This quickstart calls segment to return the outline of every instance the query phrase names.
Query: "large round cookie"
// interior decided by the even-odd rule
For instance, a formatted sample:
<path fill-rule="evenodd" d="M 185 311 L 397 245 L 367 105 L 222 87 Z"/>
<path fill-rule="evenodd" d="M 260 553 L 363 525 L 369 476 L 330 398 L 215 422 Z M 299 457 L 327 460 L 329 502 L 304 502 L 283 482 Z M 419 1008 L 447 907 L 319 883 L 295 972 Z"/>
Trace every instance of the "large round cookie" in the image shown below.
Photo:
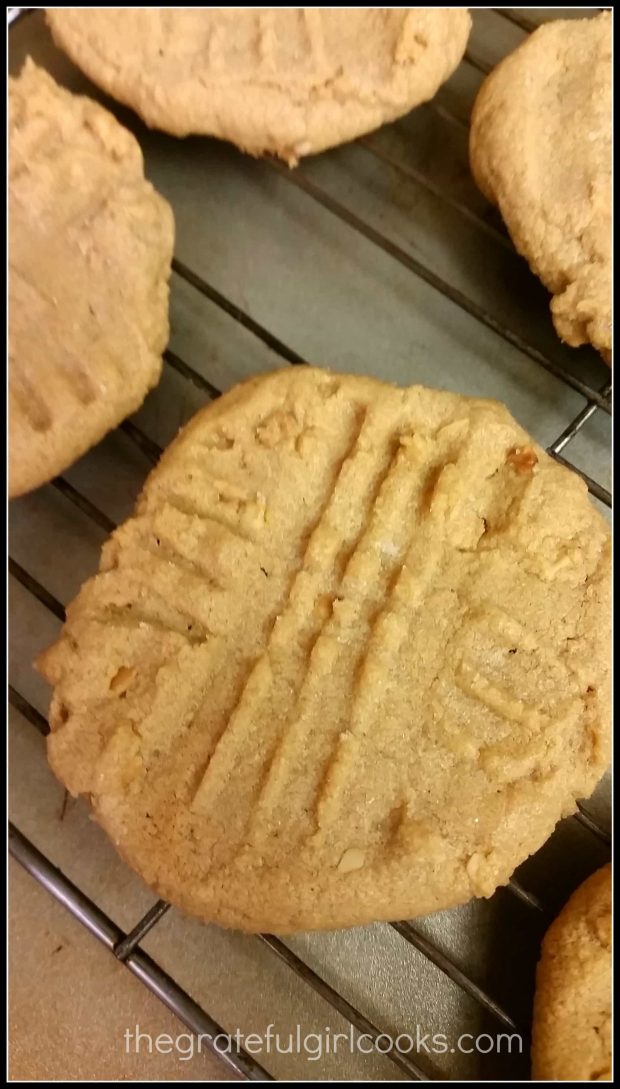
<path fill-rule="evenodd" d="M 554 296 L 551 307 L 555 328 L 561 338 L 574 347 L 590 342 L 611 362 L 611 14 L 605 13 L 588 20 L 554 21 L 537 30 L 485 80 L 474 106 L 470 139 L 470 156 L 473 175 L 484 194 L 499 207 L 516 247 Z"/>
<path fill-rule="evenodd" d="M 142 156 L 136 140 L 105 109 L 87 98 L 74 96 L 57 85 L 47 73 L 28 60 L 20 76 L 9 83 L 9 488 L 12 496 L 27 492 L 57 475 L 141 404 L 148 390 L 157 383 L 168 332 L 168 286 L 173 240 L 173 217 L 168 205 L 144 178 Z"/>
<path fill-rule="evenodd" d="M 611 865 L 596 872 L 577 889 L 546 934 L 538 967 L 533 1027 L 532 1056 L 532 1076 L 537 1080 L 590 1081 L 611 1079 L 611 1031 L 612 997 L 611 958 L 612 922 Z"/>
<path fill-rule="evenodd" d="M 41 670 L 54 686 L 49 754 L 53 769 L 73 794 L 85 794 L 121 852 L 153 888 L 188 912 L 247 931 L 328 928 L 419 915 L 493 892 L 597 783 L 609 760 L 608 626 L 609 533 L 579 478 L 548 458 L 499 404 L 416 387 L 401 390 L 374 380 L 294 367 L 246 382 L 197 415 L 181 433 L 149 478 L 132 519 L 118 529 L 104 548 L 100 572 L 71 604 L 62 637 L 43 657 Z"/>
<path fill-rule="evenodd" d="M 472 21 L 466 9 L 245 8 L 149 9 L 57 9 L 47 10 L 47 18 L 55 40 L 84 72 L 107 92 L 133 108 L 147 124 L 179 136 L 205 134 L 227 139 L 254 155 L 273 153 L 293 165 L 301 157 L 350 140 L 398 117 L 432 97 L 457 66 L 464 52 Z"/>

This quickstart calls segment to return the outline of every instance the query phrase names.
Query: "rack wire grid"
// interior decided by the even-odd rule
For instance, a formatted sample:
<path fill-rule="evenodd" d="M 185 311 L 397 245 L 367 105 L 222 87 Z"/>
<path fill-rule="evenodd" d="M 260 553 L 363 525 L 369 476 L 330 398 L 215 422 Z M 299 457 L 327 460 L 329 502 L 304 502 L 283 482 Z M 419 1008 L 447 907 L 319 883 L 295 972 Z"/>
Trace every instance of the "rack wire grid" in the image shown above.
<path fill-rule="evenodd" d="M 148 175 L 173 206 L 178 227 L 171 290 L 171 339 L 160 384 L 139 412 L 53 483 L 10 505 L 10 579 L 11 855 L 193 1032 L 214 1047 L 215 1037 L 242 1027 L 256 1032 L 264 1025 L 348 1028 L 372 1038 L 410 1032 L 412 1024 L 443 1033 L 521 1033 L 520 1054 L 430 1054 L 391 1045 L 385 1054 L 307 1055 L 261 1054 L 260 1059 L 237 1046 L 220 1058 L 234 1075 L 247 1079 L 515 1079 L 529 1076 L 528 1040 L 535 964 L 542 934 L 555 912 L 581 880 L 610 857 L 610 800 L 606 782 L 492 898 L 423 919 L 323 935 L 248 937 L 189 921 L 152 896 L 116 857 L 80 802 L 68 802 L 46 768 L 44 746 L 48 692 L 29 664 L 52 641 L 64 616 L 64 604 L 96 568 L 100 543 L 128 513 L 151 464 L 184 421 L 199 407 L 248 374 L 311 360 L 407 384 L 418 382 L 501 399 L 554 457 L 583 477 L 597 506 L 609 513 L 611 374 L 593 350 L 563 347 L 553 332 L 546 293 L 515 253 L 498 216 L 475 189 L 467 163 L 467 124 L 472 101 L 485 74 L 541 22 L 554 17 L 591 16 L 601 9 L 477 9 L 466 59 L 432 102 L 354 143 L 305 162 L 293 171 L 270 161 L 254 161 L 224 144 L 202 138 L 180 141 L 146 130 L 133 115 L 102 97 L 52 44 L 40 9 L 10 9 L 10 70 L 17 71 L 28 54 L 66 86 L 101 99 L 139 137 Z"/>

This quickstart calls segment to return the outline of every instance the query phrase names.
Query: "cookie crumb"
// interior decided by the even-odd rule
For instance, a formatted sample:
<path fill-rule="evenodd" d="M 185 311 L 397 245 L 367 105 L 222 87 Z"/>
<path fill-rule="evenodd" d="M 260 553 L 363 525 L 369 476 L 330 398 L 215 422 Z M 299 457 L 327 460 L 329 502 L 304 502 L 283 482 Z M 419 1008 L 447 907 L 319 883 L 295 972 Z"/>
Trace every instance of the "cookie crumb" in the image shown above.
<path fill-rule="evenodd" d="M 526 446 L 517 446 L 510 450 L 507 457 L 507 464 L 514 468 L 518 473 L 525 474 L 533 472 L 538 463 L 538 457 L 533 448 Z"/>

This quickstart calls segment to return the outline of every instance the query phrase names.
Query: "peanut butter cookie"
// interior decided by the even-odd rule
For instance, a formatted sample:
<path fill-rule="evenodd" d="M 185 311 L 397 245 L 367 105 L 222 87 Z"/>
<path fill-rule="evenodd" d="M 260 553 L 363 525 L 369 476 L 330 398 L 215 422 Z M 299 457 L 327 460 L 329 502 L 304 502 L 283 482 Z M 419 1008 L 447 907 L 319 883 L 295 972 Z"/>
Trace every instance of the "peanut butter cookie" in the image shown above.
<path fill-rule="evenodd" d="M 612 129 L 611 96 L 611 15 L 604 13 L 592 19 L 550 22 L 533 33 L 519 48 L 498 65 L 482 85 L 473 110 L 470 143 L 471 168 L 480 190 L 499 208 L 515 245 L 554 297 L 550 305 L 557 334 L 572 347 L 590 343 L 611 363 L 611 151 Z"/>
<path fill-rule="evenodd" d="M 19 78 L 9 80 L 9 489 L 11 496 L 21 495 L 56 476 L 140 405 L 149 389 L 157 383 L 168 334 L 168 285 L 173 243 L 173 219 L 170 207 L 144 178 L 142 154 L 136 140 L 99 104 L 64 90 L 44 71 L 28 60 Z"/>
<path fill-rule="evenodd" d="M 611 1028 L 612 1000 L 611 960 L 612 914 L 611 865 L 596 872 L 577 889 L 545 936 L 537 972 L 537 986 L 534 1011 L 532 1057 L 534 1078 L 541 1080 L 611 1080 Z"/>
<path fill-rule="evenodd" d="M 182 431 L 148 479 L 134 516 L 115 532 L 103 549 L 100 571 L 70 604 L 61 638 L 43 657 L 39 668 L 54 686 L 48 758 L 72 794 L 84 794 L 123 855 L 156 891 L 189 913 L 247 931 L 331 928 L 418 915 L 492 893 L 595 785 L 609 762 L 609 529 L 590 503 L 583 481 L 548 457 L 498 403 L 302 367 L 292 367 L 238 386 L 196 416 Z"/>
<path fill-rule="evenodd" d="M 272 153 L 294 166 L 299 158 L 348 141 L 404 114 L 417 105 L 430 99 L 462 60 L 472 21 L 466 9 L 434 8 L 406 9 L 306 8 L 71 9 L 59 8 L 47 10 L 47 19 L 56 42 L 86 74 L 110 94 L 136 111 L 148 125 L 176 135 L 205 134 L 229 140 L 253 155 Z"/>

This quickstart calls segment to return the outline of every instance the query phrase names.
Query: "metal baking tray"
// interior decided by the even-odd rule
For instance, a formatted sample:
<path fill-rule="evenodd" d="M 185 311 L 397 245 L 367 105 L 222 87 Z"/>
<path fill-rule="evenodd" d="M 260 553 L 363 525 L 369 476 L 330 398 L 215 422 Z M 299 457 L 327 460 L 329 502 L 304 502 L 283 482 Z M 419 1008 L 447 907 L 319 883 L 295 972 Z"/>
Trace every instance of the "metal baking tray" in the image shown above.
<path fill-rule="evenodd" d="M 513 249 L 501 222 L 473 185 L 467 162 L 468 115 L 483 75 L 542 21 L 552 17 L 595 14 L 598 9 L 476 9 L 468 51 L 461 67 L 430 104 L 354 143 L 304 162 L 295 171 L 242 155 L 226 144 L 206 139 L 178 140 L 147 130 L 134 115 L 101 96 L 53 45 L 40 9 L 10 9 L 9 68 L 16 73 L 28 54 L 68 88 L 99 98 L 135 133 L 144 151 L 147 175 L 173 205 L 178 230 L 171 288 L 171 337 L 161 382 L 139 412 L 53 483 L 10 505 L 10 847 L 14 857 L 116 957 L 179 1017 L 179 1030 L 203 1034 L 208 1048 L 218 1033 L 262 1034 L 261 1050 L 219 1044 L 223 1075 L 276 1080 L 521 1079 L 529 1076 L 529 1030 L 535 966 L 542 934 L 556 911 L 582 879 L 609 858 L 610 801 L 606 782 L 575 816 L 562 822 L 548 843 L 492 898 L 416 920 L 279 940 L 272 936 L 250 937 L 189 921 L 154 897 L 117 857 L 81 802 L 68 801 L 46 766 L 44 741 L 49 692 L 30 664 L 59 631 L 65 604 L 96 568 L 100 546 L 113 526 L 128 515 L 149 468 L 183 422 L 198 408 L 248 374 L 308 361 L 406 384 L 417 382 L 500 399 L 553 455 L 582 474 L 604 514 L 610 511 L 610 372 L 592 350 L 564 348 L 553 332 L 547 294 Z M 292 1033 L 293 1047 L 285 1054 L 266 1042 L 269 1024 L 284 1043 Z M 355 1043 L 331 1047 L 324 1042 L 337 1031 Z M 320 1045 L 303 1042 L 312 1033 L 322 1034 Z M 447 1043 L 437 1051 L 431 1038 L 440 1034 Z M 521 1041 L 497 1042 L 501 1033 Z"/>

